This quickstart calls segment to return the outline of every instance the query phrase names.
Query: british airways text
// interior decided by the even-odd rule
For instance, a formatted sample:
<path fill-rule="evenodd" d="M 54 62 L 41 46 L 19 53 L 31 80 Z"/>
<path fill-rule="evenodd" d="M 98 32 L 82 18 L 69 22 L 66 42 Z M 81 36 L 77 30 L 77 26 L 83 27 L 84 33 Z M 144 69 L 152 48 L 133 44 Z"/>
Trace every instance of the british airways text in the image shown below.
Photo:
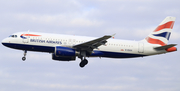
<path fill-rule="evenodd" d="M 47 40 L 43 40 L 35 39 L 30 39 L 30 42 L 36 42 L 41 43 L 45 43 L 58 44 L 62 44 L 62 42 L 60 41 Z"/>

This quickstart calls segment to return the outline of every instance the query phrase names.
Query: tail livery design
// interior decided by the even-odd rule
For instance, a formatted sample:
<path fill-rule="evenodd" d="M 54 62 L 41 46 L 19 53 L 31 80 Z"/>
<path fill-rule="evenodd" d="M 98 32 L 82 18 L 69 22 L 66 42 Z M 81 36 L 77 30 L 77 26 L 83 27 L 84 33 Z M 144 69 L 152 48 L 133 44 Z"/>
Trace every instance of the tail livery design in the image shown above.
<path fill-rule="evenodd" d="M 174 17 L 166 17 L 153 32 L 151 34 L 150 33 L 146 39 L 148 43 L 153 44 L 158 44 L 162 46 L 161 48 L 160 46 L 160 48 L 164 49 L 168 52 L 178 51 L 177 50 L 177 48 L 172 46 L 173 45 L 175 46 L 177 44 L 174 44 L 167 45 L 171 34 L 171 32 L 173 28 L 174 23 L 176 18 Z M 157 49 L 156 47 L 155 49 Z M 159 46 L 158 48 L 159 49 Z"/>
<path fill-rule="evenodd" d="M 159 25 L 151 34 L 150 33 L 146 39 L 148 43 L 154 44 L 158 44 L 162 46 L 168 45 L 167 44 L 168 42 L 170 37 L 173 26 L 176 18 L 174 17 L 166 17 Z"/>

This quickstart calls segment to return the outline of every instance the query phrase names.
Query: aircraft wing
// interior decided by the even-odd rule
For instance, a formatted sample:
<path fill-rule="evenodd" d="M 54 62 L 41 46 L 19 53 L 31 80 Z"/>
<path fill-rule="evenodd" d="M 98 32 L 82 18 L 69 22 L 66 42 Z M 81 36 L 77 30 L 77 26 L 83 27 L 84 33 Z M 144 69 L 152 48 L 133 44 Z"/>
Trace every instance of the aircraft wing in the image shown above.
<path fill-rule="evenodd" d="M 92 50 L 93 52 L 93 49 L 97 48 L 102 45 L 106 45 L 105 44 L 107 41 L 106 40 L 114 36 L 116 34 L 112 35 L 106 35 L 102 37 L 89 41 L 79 44 L 73 46 L 73 48 L 75 48 L 77 50 L 83 51 L 82 50 L 91 52 Z"/>

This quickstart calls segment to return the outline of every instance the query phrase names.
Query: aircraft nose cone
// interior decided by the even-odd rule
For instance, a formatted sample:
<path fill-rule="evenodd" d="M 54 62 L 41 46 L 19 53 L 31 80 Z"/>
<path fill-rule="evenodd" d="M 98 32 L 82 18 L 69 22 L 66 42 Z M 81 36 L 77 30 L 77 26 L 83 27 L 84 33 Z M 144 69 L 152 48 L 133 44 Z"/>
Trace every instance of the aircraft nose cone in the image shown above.
<path fill-rule="evenodd" d="M 5 44 L 7 41 L 7 39 L 3 39 L 1 43 L 3 44 L 1 45 L 7 46 Z"/>
<path fill-rule="evenodd" d="M 3 46 L 4 44 L 4 38 L 1 43 L 2 43 Z"/>

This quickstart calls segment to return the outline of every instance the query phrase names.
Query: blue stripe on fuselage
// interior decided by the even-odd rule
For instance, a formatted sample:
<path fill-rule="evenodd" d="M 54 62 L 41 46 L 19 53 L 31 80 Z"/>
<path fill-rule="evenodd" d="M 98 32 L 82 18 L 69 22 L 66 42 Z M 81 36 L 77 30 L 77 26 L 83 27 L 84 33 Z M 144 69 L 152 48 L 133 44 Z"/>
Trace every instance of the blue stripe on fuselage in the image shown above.
<path fill-rule="evenodd" d="M 116 58 L 127 58 L 140 57 L 146 56 L 147 55 L 137 54 L 124 53 L 116 52 L 108 52 L 102 51 L 104 55 L 102 57 Z"/>
<path fill-rule="evenodd" d="M 55 49 L 54 47 L 42 46 L 33 45 L 23 44 L 7 43 L 2 43 L 3 45 L 8 47 L 21 50 L 34 51 L 44 52 L 48 52 L 53 53 Z"/>
<path fill-rule="evenodd" d="M 2 43 L 3 45 L 11 48 L 22 50 L 32 51 L 45 52 L 54 53 L 55 49 L 55 47 L 40 46 L 34 45 L 22 44 L 8 43 Z M 115 58 L 127 58 L 140 57 L 145 56 L 147 55 L 136 54 L 124 53 L 114 52 L 100 51 L 95 50 L 94 53 L 98 55 L 92 55 L 94 54 L 90 55 L 90 57 L 97 56 L 97 58 L 100 54 L 100 57 L 104 57 Z"/>

